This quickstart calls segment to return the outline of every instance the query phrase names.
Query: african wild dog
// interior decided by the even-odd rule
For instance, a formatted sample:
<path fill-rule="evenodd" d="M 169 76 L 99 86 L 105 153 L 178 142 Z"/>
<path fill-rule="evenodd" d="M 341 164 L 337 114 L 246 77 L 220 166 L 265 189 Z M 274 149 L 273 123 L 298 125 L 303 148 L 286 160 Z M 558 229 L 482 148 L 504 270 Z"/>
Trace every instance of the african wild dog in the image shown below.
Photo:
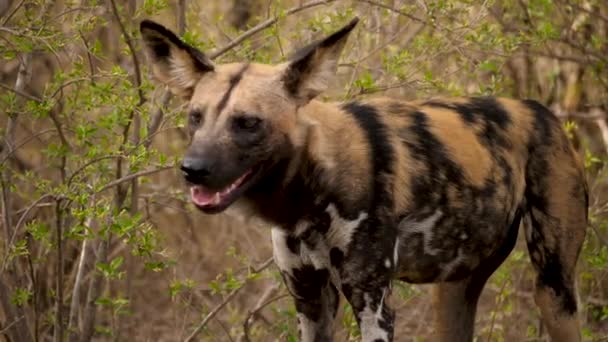
<path fill-rule="evenodd" d="M 547 329 L 555 341 L 580 341 L 575 284 L 575 265 L 585 235 L 588 199 L 584 173 L 558 119 L 538 102 L 487 97 L 431 100 L 408 102 L 386 98 L 340 104 L 320 102 L 314 98 L 326 89 L 337 68 L 339 56 L 348 35 L 357 23 L 357 18 L 337 32 L 299 51 L 286 63 L 271 66 L 251 63 L 213 64 L 203 53 L 179 40 L 170 30 L 150 21 L 143 21 L 140 27 L 153 74 L 173 92 L 189 100 L 188 118 L 191 141 L 180 166 L 189 185 L 192 202 L 205 213 L 218 213 L 230 206 L 271 223 L 274 257 L 297 307 L 301 338 L 305 341 L 332 341 L 333 320 L 338 308 L 340 290 L 351 304 L 360 327 L 363 341 L 389 341 L 393 339 L 394 312 L 386 304 L 392 278 L 414 283 L 437 283 L 435 295 L 438 338 L 443 341 L 472 341 L 477 300 L 486 280 L 513 249 L 523 219 L 530 256 L 538 277 L 535 297 Z"/>

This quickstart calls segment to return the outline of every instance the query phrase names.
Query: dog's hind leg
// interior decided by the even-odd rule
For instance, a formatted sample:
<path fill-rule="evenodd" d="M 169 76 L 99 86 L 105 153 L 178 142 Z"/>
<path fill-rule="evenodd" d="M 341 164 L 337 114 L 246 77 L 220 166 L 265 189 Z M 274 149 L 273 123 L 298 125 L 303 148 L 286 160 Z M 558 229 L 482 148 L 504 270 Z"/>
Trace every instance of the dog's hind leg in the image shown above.
<path fill-rule="evenodd" d="M 577 158 L 561 128 L 560 122 L 545 108 L 528 100 L 527 105 L 536 113 L 536 134 L 531 142 L 532 147 L 526 168 L 526 213 L 525 217 L 526 239 L 531 260 L 537 274 L 535 294 L 535 302 L 539 306 L 544 324 L 553 341 L 576 342 L 581 340 L 577 304 L 575 267 L 585 237 L 587 224 L 588 195 L 583 168 Z"/>
<path fill-rule="evenodd" d="M 580 331 L 580 325 L 577 313 L 577 300 L 575 278 L 575 269 L 579 253 L 585 237 L 585 231 L 587 223 L 587 202 L 584 183 L 570 179 L 562 179 L 556 182 L 560 185 L 546 188 L 543 196 L 538 196 L 530 192 L 528 196 L 528 211 L 525 222 L 527 243 L 531 260 L 537 275 L 534 299 L 541 311 L 542 319 L 553 341 L 575 342 L 581 340 Z"/>
<path fill-rule="evenodd" d="M 521 211 L 518 210 L 508 230 L 507 236 L 500 248 L 490 257 L 485 260 L 474 272 L 471 276 L 461 281 L 445 282 L 434 285 L 433 304 L 435 311 L 437 340 L 443 342 L 464 342 L 473 340 L 475 318 L 478 299 L 487 280 L 508 256 L 514 247 L 516 242 L 521 219 Z"/>

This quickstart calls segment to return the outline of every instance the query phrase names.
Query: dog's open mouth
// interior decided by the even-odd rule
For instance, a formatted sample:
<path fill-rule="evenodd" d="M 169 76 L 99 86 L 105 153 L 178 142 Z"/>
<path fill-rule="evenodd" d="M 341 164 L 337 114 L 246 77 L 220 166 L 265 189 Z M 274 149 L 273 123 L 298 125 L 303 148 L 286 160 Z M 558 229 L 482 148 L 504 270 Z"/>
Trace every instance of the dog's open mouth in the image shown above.
<path fill-rule="evenodd" d="M 222 211 L 230 205 L 242 192 L 242 190 L 251 178 L 254 173 L 252 168 L 250 169 L 222 190 L 212 190 L 207 188 L 202 185 L 194 184 L 190 186 L 191 200 L 198 208 L 208 213 L 214 213 Z"/>

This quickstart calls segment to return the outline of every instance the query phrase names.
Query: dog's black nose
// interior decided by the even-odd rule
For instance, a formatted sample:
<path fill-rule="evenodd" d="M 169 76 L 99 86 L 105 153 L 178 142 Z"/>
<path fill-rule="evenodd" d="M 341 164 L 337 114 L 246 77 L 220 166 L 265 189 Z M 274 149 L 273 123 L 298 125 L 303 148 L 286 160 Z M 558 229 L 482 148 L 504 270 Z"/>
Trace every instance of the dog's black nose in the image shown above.
<path fill-rule="evenodd" d="M 187 157 L 183 159 L 180 169 L 183 171 L 186 180 L 195 183 L 200 183 L 203 179 L 211 174 L 211 166 L 209 162 L 202 158 L 195 158 Z"/>

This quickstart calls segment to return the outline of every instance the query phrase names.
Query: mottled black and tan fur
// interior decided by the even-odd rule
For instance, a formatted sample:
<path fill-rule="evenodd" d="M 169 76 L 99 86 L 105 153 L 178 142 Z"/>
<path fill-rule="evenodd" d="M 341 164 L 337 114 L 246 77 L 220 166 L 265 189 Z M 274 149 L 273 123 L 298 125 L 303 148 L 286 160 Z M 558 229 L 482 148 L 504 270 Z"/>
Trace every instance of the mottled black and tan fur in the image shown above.
<path fill-rule="evenodd" d="M 554 341 L 580 341 L 575 280 L 575 267 L 586 229 L 588 197 L 583 170 L 556 116 L 537 102 L 488 97 L 426 100 L 410 102 L 387 98 L 341 103 L 324 103 L 314 98 L 326 89 L 337 68 L 337 62 L 348 35 L 356 23 L 356 19 L 337 32 L 299 51 L 290 61 L 277 65 L 238 63 L 215 65 L 201 52 L 179 40 L 174 34 L 154 22 L 144 21 L 140 27 L 154 77 L 189 101 L 189 124 L 192 140 L 181 165 L 195 204 L 206 213 L 221 212 L 229 206 L 258 217 L 271 224 L 275 260 L 296 303 L 301 335 L 303 341 L 331 341 L 340 290 L 351 304 L 361 329 L 363 341 L 407 340 L 393 335 L 394 314 L 386 302 L 392 278 L 414 283 L 436 283 L 435 302 L 439 341 L 472 341 L 477 300 L 486 280 L 511 252 L 523 220 L 531 259 L 537 274 L 535 298 L 548 331 Z"/>

